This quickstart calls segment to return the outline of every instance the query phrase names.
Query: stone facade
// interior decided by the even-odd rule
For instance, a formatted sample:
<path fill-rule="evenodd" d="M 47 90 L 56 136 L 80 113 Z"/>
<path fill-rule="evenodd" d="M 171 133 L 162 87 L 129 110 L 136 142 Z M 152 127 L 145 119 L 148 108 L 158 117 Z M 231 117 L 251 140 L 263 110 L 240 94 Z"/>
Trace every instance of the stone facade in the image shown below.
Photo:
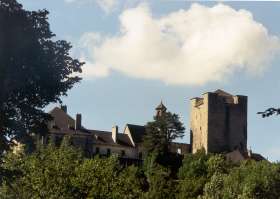
<path fill-rule="evenodd" d="M 238 95 L 234 96 L 221 90 L 214 91 L 203 94 L 202 98 L 198 98 L 198 97 L 191 99 L 191 111 L 190 118 L 191 116 L 190 127 L 191 125 L 190 133 L 192 152 L 194 153 L 198 150 L 204 148 L 207 153 L 217 153 L 233 151 L 237 149 L 244 152 L 247 151 L 247 96 Z"/>
<path fill-rule="evenodd" d="M 204 93 L 201 97 L 191 98 L 190 126 L 190 144 L 172 142 L 170 148 L 171 152 L 183 155 L 190 153 L 195 153 L 200 149 L 205 149 L 206 153 L 224 153 L 226 158 L 235 162 L 246 159 L 265 160 L 260 154 L 254 153 L 250 150 L 247 150 L 247 96 L 236 95 L 232 95 L 221 90 Z M 127 124 L 124 129 L 124 133 L 120 133 L 117 126 L 113 126 L 111 131 L 104 131 L 88 129 L 82 125 L 82 114 L 77 114 L 75 119 L 68 115 L 66 106 L 62 106 L 53 108 L 49 113 L 53 118 L 48 125 L 50 132 L 49 136 L 42 139 L 42 143 L 47 143 L 50 139 L 59 146 L 64 136 L 70 136 L 72 144 L 81 149 L 89 156 L 97 154 L 102 156 L 117 155 L 126 163 L 130 161 L 137 164 L 142 162 L 144 150 L 143 147 L 143 138 L 145 131 L 145 126 L 141 125 Z M 156 108 L 156 116 L 161 116 L 167 109 L 162 102 Z M 14 149 L 14 153 L 19 153 L 23 147 L 20 143 L 16 143 Z"/>
<path fill-rule="evenodd" d="M 91 156 L 98 154 L 102 156 L 116 155 L 120 157 L 125 159 L 136 160 L 142 160 L 144 151 L 142 146 L 144 133 L 145 133 L 145 126 L 140 125 L 128 124 L 125 127 L 123 133 L 120 133 L 117 126 L 113 126 L 111 131 L 103 131 L 85 128 L 82 124 L 82 114 L 77 114 L 75 119 L 68 115 L 66 105 L 61 107 L 56 107 L 48 113 L 54 118 L 48 125 L 50 132 L 49 136 L 45 140 L 44 142 L 47 143 L 49 138 L 58 145 L 60 144 L 64 136 L 69 136 L 72 144 L 77 147 L 84 151 L 86 155 Z M 190 145 L 183 143 L 177 143 L 173 142 L 175 143 L 171 143 L 171 151 L 183 155 L 190 152 Z M 156 115 L 162 114 L 167 108 L 161 103 L 156 109 Z"/>

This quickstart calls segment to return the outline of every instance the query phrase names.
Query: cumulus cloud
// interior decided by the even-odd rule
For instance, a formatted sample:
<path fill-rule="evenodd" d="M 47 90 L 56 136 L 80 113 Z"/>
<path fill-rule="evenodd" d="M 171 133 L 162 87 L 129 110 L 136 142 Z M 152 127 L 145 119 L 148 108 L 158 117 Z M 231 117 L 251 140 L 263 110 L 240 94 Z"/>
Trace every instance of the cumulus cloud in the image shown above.
<path fill-rule="evenodd" d="M 63 0 L 67 3 L 74 3 L 91 4 L 97 4 L 101 9 L 107 13 L 109 13 L 116 8 L 119 2 L 119 0 Z"/>
<path fill-rule="evenodd" d="M 110 13 L 112 10 L 116 8 L 118 4 L 118 0 L 96 0 L 98 4 L 106 13 Z"/>
<path fill-rule="evenodd" d="M 134 8 L 124 10 L 119 17 L 120 23 L 120 30 L 116 35 L 110 36 L 103 36 L 93 33 L 88 33 L 83 36 L 84 46 L 88 54 L 87 58 L 91 63 L 92 70 L 102 68 L 102 72 L 97 72 L 103 76 L 108 75 L 111 70 L 117 71 L 132 77 L 159 80 L 169 84 L 200 85 L 213 81 L 222 81 L 238 71 L 245 71 L 250 74 L 260 74 L 266 69 L 270 60 L 280 48 L 280 42 L 278 37 L 269 34 L 266 28 L 260 23 L 255 21 L 251 13 L 246 10 L 236 10 L 224 4 L 218 4 L 212 7 L 208 7 L 198 4 L 194 4 L 187 10 L 182 9 L 159 18 L 154 17 L 147 4 L 141 4 Z M 89 76 L 97 76 L 97 73 L 92 72 L 84 75 Z"/>

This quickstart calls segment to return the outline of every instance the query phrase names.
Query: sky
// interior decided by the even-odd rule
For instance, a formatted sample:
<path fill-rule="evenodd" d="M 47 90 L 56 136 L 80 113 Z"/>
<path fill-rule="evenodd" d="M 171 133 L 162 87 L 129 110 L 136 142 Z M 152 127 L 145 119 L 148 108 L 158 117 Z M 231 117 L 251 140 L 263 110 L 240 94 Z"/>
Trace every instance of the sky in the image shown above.
<path fill-rule="evenodd" d="M 138 1 L 134 0 L 19 0 L 27 10 L 47 9 L 50 13 L 49 20 L 51 29 L 56 35 L 55 39 L 62 39 L 71 42 L 73 46 L 71 52 L 72 56 L 86 62 L 82 74 L 83 80 L 68 92 L 68 96 L 63 98 L 63 103 L 67 105 L 69 114 L 74 117 L 76 113 L 82 113 L 82 124 L 89 129 L 110 130 L 113 125 L 118 125 L 122 131 L 126 123 L 143 125 L 148 121 L 152 120 L 155 112 L 154 108 L 162 101 L 167 107 L 169 111 L 179 114 L 186 128 L 185 138 L 178 141 L 189 143 L 189 123 L 190 99 L 208 91 L 222 89 L 235 95 L 248 95 L 248 147 L 272 161 L 280 161 L 280 117 L 276 116 L 263 119 L 256 113 L 270 107 L 280 107 L 280 57 L 280 28 L 279 24 L 280 14 L 280 2 L 196 2 L 169 0 Z M 49 110 L 56 105 L 51 104 L 45 110 Z"/>

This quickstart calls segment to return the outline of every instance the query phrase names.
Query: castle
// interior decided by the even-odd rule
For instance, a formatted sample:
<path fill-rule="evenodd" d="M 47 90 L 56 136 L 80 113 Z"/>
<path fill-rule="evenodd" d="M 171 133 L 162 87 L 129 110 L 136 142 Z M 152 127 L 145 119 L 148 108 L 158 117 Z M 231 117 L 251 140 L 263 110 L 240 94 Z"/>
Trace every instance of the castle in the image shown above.
<path fill-rule="evenodd" d="M 71 141 L 73 145 L 79 147 L 84 151 L 86 155 L 91 156 L 98 154 L 102 156 L 108 156 L 112 154 L 116 155 L 123 159 L 128 159 L 132 161 L 142 160 L 144 151 L 142 146 L 144 133 L 145 133 L 145 126 L 132 124 L 127 124 L 124 129 L 124 133 L 120 133 L 118 126 L 113 126 L 111 132 L 107 131 L 103 131 L 85 128 L 82 124 L 82 114 L 76 114 L 76 118 L 74 119 L 67 114 L 67 106 L 61 106 L 60 108 L 56 107 L 48 113 L 54 118 L 48 125 L 49 130 L 50 134 L 47 138 L 44 138 L 43 142 L 46 143 L 51 140 L 58 146 L 61 142 L 63 137 L 67 135 L 71 137 Z M 189 144 L 182 143 L 172 142 L 170 148 L 171 152 L 177 153 L 183 155 L 191 151 Z M 156 115 L 160 115 L 167 111 L 167 108 L 161 102 L 156 108 Z"/>
<path fill-rule="evenodd" d="M 191 98 L 190 127 L 190 144 L 172 142 L 170 148 L 172 152 L 184 155 L 190 153 L 196 153 L 199 149 L 204 149 L 206 153 L 224 153 L 228 159 L 235 161 L 251 158 L 258 160 L 264 159 L 261 155 L 253 153 L 247 149 L 247 96 L 233 95 L 221 90 L 204 93 L 201 97 Z M 135 160 L 142 160 L 144 151 L 142 146 L 145 129 L 144 125 L 127 124 L 124 129 L 124 133 L 120 133 L 117 126 L 113 126 L 111 132 L 89 129 L 85 128 L 82 124 L 82 114 L 77 114 L 75 119 L 68 115 L 66 106 L 61 106 L 60 108 L 56 107 L 48 113 L 54 118 L 48 125 L 50 130 L 50 134 L 48 139 L 52 139 L 54 143 L 59 144 L 65 135 L 70 135 L 72 144 L 82 149 L 90 156 L 97 154 L 106 156 L 114 154 L 126 159 Z M 156 108 L 156 115 L 162 115 L 167 109 L 162 102 Z M 46 138 L 43 142 L 47 142 Z"/>
<path fill-rule="evenodd" d="M 247 96 L 242 96 L 240 95 L 234 96 L 221 90 L 216 90 L 218 91 L 204 93 L 202 98 L 197 97 L 191 99 L 191 104 L 190 139 L 192 147 L 192 151 L 195 153 L 199 148 L 204 148 L 206 152 L 217 153 L 228 151 L 233 151 L 237 149 L 241 151 L 247 151 Z"/>

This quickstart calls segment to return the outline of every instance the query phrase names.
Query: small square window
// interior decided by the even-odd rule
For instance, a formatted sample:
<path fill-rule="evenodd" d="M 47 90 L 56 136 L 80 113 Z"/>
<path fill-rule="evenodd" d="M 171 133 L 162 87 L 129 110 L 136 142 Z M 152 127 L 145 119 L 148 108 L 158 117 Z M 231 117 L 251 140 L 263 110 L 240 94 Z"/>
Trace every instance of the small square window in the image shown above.
<path fill-rule="evenodd" d="M 143 156 L 141 151 L 140 153 L 139 151 L 138 158 L 141 159 L 142 159 L 142 155 Z"/>
<path fill-rule="evenodd" d="M 181 148 L 178 148 L 177 151 L 178 154 L 181 154 L 182 153 Z"/>
<path fill-rule="evenodd" d="M 108 148 L 107 151 L 107 152 L 108 157 L 111 153 L 111 149 Z"/>

